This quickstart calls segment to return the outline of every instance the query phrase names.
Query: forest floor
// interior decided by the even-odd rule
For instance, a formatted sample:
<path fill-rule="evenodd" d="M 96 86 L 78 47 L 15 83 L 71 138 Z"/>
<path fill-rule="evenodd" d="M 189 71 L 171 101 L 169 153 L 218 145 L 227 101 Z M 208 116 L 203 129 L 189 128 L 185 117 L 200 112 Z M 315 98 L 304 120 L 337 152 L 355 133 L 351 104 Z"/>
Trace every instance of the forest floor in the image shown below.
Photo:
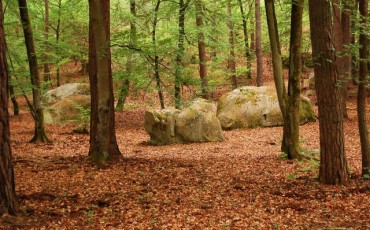
<path fill-rule="evenodd" d="M 347 158 L 351 173 L 351 181 L 345 186 L 327 186 L 318 183 L 319 135 L 318 121 L 301 126 L 300 132 L 302 149 L 308 159 L 301 161 L 294 161 L 283 159 L 280 150 L 282 127 L 259 128 L 244 130 L 224 131 L 225 141 L 216 143 L 176 144 L 165 146 L 151 146 L 143 125 L 145 108 L 138 108 L 116 113 L 116 130 L 118 143 L 123 155 L 123 160 L 99 168 L 91 164 L 87 159 L 89 144 L 89 135 L 72 133 L 73 124 L 47 126 L 47 131 L 53 142 L 52 144 L 29 144 L 33 134 L 33 121 L 29 113 L 23 113 L 17 117 L 11 116 L 11 133 L 16 182 L 16 191 L 19 197 L 23 213 L 17 217 L 6 216 L 0 217 L 0 229 L 370 229 L 370 183 L 360 179 L 361 160 L 356 111 L 355 97 L 348 100 L 349 118 L 345 120 L 345 134 Z"/>

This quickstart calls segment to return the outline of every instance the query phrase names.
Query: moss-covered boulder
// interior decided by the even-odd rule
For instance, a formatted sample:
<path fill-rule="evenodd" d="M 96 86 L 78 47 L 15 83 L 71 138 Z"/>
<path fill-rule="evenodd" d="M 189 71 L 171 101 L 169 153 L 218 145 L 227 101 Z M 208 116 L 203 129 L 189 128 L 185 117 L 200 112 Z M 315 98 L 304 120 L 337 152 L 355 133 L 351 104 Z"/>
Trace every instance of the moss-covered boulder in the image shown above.
<path fill-rule="evenodd" d="M 54 89 L 50 90 L 45 93 L 43 98 L 45 103 L 48 104 L 52 104 L 70 96 L 79 95 L 90 95 L 90 91 L 89 86 L 88 84 L 76 83 L 68 83 L 70 84 L 65 84 Z"/>
<path fill-rule="evenodd" d="M 221 123 L 222 128 L 226 130 L 242 128 L 251 128 L 260 127 L 277 126 L 282 125 L 283 121 L 279 105 L 275 88 L 266 86 L 260 87 L 247 86 L 236 89 L 222 96 L 218 101 L 217 116 Z M 305 97 L 301 97 L 300 112 L 300 116 L 301 125 L 310 121 L 315 121 L 314 113 L 309 99 Z"/>
<path fill-rule="evenodd" d="M 154 145 L 164 145 L 174 143 L 182 143 L 203 142 L 220 141 L 224 140 L 223 134 L 220 123 L 216 116 L 216 106 L 212 103 L 203 99 L 196 99 L 185 108 L 181 110 L 173 109 L 153 110 L 146 111 L 144 124 L 146 132 L 150 135 L 150 142 Z"/>
<path fill-rule="evenodd" d="M 70 96 L 63 99 L 50 106 L 45 108 L 44 112 L 45 122 L 51 124 L 51 123 L 55 124 L 59 124 L 61 123 L 70 121 L 83 122 L 84 119 L 88 120 L 90 104 L 90 96 L 84 95 L 76 95 L 74 96 Z"/>

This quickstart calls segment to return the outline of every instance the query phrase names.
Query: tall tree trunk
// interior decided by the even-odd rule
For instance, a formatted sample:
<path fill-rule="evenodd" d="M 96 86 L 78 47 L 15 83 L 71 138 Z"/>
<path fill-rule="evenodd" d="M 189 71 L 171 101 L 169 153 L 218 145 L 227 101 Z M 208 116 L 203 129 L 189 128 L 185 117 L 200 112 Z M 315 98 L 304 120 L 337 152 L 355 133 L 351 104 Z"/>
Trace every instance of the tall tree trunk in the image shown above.
<path fill-rule="evenodd" d="M 368 42 L 367 29 L 368 7 L 368 0 L 359 0 L 359 9 L 361 17 L 361 28 L 359 40 L 360 46 L 361 46 L 359 51 L 360 53 L 359 76 L 357 106 L 358 120 L 360 137 L 362 158 L 362 175 L 370 176 L 370 149 L 368 135 L 368 131 L 366 117 L 366 87 L 368 84 L 368 78 L 367 80 L 368 72 L 368 65 L 367 67 L 368 59 Z"/>
<path fill-rule="evenodd" d="M 281 49 L 274 4 L 274 0 L 265 0 L 266 14 L 270 40 L 271 49 L 274 74 L 274 80 L 278 98 L 279 104 L 282 114 L 284 123 L 283 126 L 283 136 L 281 150 L 287 154 L 289 159 L 297 159 L 301 158 L 299 146 L 299 120 L 300 86 L 301 64 L 301 57 L 300 53 L 302 28 L 302 8 L 303 0 L 297 1 L 292 5 L 291 24 L 290 60 L 289 85 L 287 94 L 284 81 L 282 65 Z"/>
<path fill-rule="evenodd" d="M 337 40 L 334 40 L 334 36 L 333 7 L 330 1 L 314 0 L 309 0 L 309 10 L 313 56 L 314 63 L 315 81 L 318 105 L 320 136 L 320 159 L 319 182 L 326 184 L 342 184 L 347 182 L 349 178 L 349 174 L 348 169 L 344 146 L 343 119 L 343 110 L 341 100 L 341 88 L 337 86 L 340 76 L 338 75 L 340 72 L 336 49 L 338 47 Z"/>
<path fill-rule="evenodd" d="M 255 23 L 256 27 L 255 32 L 255 38 L 256 42 L 255 46 L 256 50 L 257 70 L 257 77 L 256 75 L 257 86 L 263 86 L 263 63 L 262 46 L 261 24 L 260 4 L 260 0 L 255 0 Z"/>
<path fill-rule="evenodd" d="M 152 39 L 152 43 L 155 47 L 154 66 L 154 76 L 156 81 L 156 85 L 158 93 L 161 109 L 165 109 L 164 99 L 162 87 L 159 70 L 159 57 L 157 51 L 156 32 L 158 20 L 158 13 L 161 1 L 162 0 L 157 0 L 157 2 L 156 6 L 154 10 L 154 18 L 153 22 Z"/>
<path fill-rule="evenodd" d="M 35 118 L 34 116 L 35 124 L 35 131 L 34 136 L 31 141 L 35 143 L 40 142 L 50 142 L 46 134 L 44 123 L 44 117 L 42 104 L 41 89 L 40 79 L 39 75 L 37 59 L 35 49 L 33 36 L 32 29 L 28 14 L 28 10 L 26 0 L 18 0 L 21 21 L 23 26 L 23 30 L 24 34 L 27 51 L 27 53 L 29 64 L 30 74 L 32 87 L 33 101 L 33 106 L 35 113 Z"/>
<path fill-rule="evenodd" d="M 207 71 L 206 60 L 206 49 L 204 40 L 203 23 L 203 18 L 202 1 L 200 0 L 195 0 L 196 14 L 196 25 L 198 29 L 198 43 L 199 63 L 199 72 L 201 80 L 202 96 L 203 98 L 207 99 L 209 98 L 208 83 Z"/>
<path fill-rule="evenodd" d="M 302 36 L 302 26 L 303 8 L 304 0 L 298 0 L 292 1 L 291 20 L 290 46 L 289 59 L 289 75 L 288 92 L 287 111 L 284 128 L 284 137 L 282 146 L 282 150 L 288 154 L 288 158 L 293 159 L 301 158 L 299 142 L 299 134 L 300 116 L 299 112 L 300 108 L 300 100 L 301 86 L 300 84 L 301 80 L 302 62 L 301 58 Z"/>
<path fill-rule="evenodd" d="M 116 110 L 121 111 L 123 110 L 126 98 L 127 98 L 129 92 L 130 80 L 132 74 L 133 68 L 134 59 L 134 55 L 133 51 L 129 50 L 128 52 L 129 52 L 126 64 L 126 76 L 123 82 L 122 88 L 121 89 L 119 95 L 118 101 L 116 106 Z M 130 41 L 129 45 L 132 47 L 135 47 L 137 42 L 136 21 L 136 4 L 135 0 L 130 0 L 130 11 L 131 15 L 130 26 Z"/>
<path fill-rule="evenodd" d="M 176 109 L 180 109 L 181 105 L 181 85 L 183 77 L 183 65 L 184 49 L 185 27 L 185 12 L 187 7 L 189 3 L 189 1 L 188 0 L 185 4 L 184 0 L 179 0 L 179 13 L 178 24 L 179 28 L 178 43 L 176 58 L 176 62 L 175 81 L 174 87 L 175 93 L 175 107 Z"/>
<path fill-rule="evenodd" d="M 245 13 L 243 5 L 242 0 L 238 0 L 238 2 L 242 18 L 242 23 L 244 38 L 245 53 L 247 72 L 247 78 L 250 79 L 251 79 L 251 54 L 249 44 L 248 34 L 247 23 L 248 18 L 246 14 Z"/>
<path fill-rule="evenodd" d="M 17 101 L 15 96 L 13 82 L 10 74 L 9 76 L 9 93 L 11 101 L 13 105 L 13 115 L 17 116 L 18 114 L 19 116 L 19 105 Z"/>
<path fill-rule="evenodd" d="M 109 8 L 110 4 L 110 0 L 89 0 L 89 75 L 91 94 L 91 116 L 90 127 L 91 125 L 89 157 L 92 161 L 98 163 L 103 163 L 109 160 L 117 159 L 123 157 L 118 147 L 115 131 L 114 98 L 113 93 L 113 87 L 111 63 L 110 38 L 110 12 Z"/>
<path fill-rule="evenodd" d="M 343 73 L 344 77 L 343 90 L 342 92 L 343 96 L 343 112 L 344 118 L 348 118 L 348 113 L 346 104 L 348 96 L 348 88 L 347 90 L 348 82 L 352 79 L 351 72 L 351 52 L 350 48 L 351 42 L 351 9 L 349 0 L 342 0 L 342 5 L 341 19 L 342 41 L 344 54 L 342 62 L 343 62 Z"/>
<path fill-rule="evenodd" d="M 4 28 L 2 0 L 0 0 L 0 99 L 0 131 L 1 135 L 0 140 L 0 216 L 4 214 L 4 213 L 8 213 L 12 215 L 16 215 L 19 211 L 19 206 L 15 191 L 14 175 L 12 161 L 12 153 L 10 139 L 9 112 L 8 114 L 8 74 L 6 54 L 6 44 Z"/>
<path fill-rule="evenodd" d="M 234 32 L 234 28 L 232 16 L 232 6 L 231 1 L 233 0 L 228 0 L 227 13 L 228 11 L 228 19 L 229 39 L 229 53 L 228 68 L 231 75 L 230 78 L 231 76 L 232 85 L 234 89 L 238 87 L 236 75 L 236 66 L 235 57 Z"/>
<path fill-rule="evenodd" d="M 43 55 L 44 69 L 44 80 L 45 82 L 49 82 L 50 86 L 52 86 L 51 81 L 50 71 L 49 64 L 49 58 L 47 54 L 48 52 L 48 46 L 49 28 L 49 0 L 45 0 L 44 2 L 45 8 L 45 13 L 44 24 L 45 22 L 44 30 L 45 48 L 45 54 Z"/>

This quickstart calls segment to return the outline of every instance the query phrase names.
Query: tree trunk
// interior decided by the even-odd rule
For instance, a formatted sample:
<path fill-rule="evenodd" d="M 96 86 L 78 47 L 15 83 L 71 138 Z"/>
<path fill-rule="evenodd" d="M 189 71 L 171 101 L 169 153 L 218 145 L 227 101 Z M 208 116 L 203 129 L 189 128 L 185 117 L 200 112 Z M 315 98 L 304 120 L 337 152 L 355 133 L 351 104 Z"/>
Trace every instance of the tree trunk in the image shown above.
<path fill-rule="evenodd" d="M 251 54 L 249 44 L 248 33 L 247 24 L 247 20 L 248 18 L 245 13 L 243 6 L 242 0 L 238 0 L 238 2 L 242 18 L 242 23 L 244 38 L 245 53 L 247 72 L 247 79 L 251 79 Z"/>
<path fill-rule="evenodd" d="M 23 30 L 24 34 L 27 51 L 27 53 L 29 64 L 30 74 L 32 87 L 33 101 L 33 106 L 35 113 L 35 118 L 34 116 L 35 124 L 35 131 L 34 136 L 31 141 L 35 143 L 42 142 L 52 142 L 48 138 L 46 134 L 44 123 L 44 117 L 42 104 L 41 89 L 40 79 L 39 75 L 37 59 L 35 49 L 33 36 L 32 29 L 28 14 L 28 10 L 26 0 L 18 0 L 21 21 L 23 26 Z"/>
<path fill-rule="evenodd" d="M 287 111 L 284 128 L 285 129 L 283 142 L 282 146 L 282 150 L 287 153 L 289 159 L 297 159 L 301 158 L 300 148 L 299 143 L 299 134 L 300 116 L 299 112 L 300 106 L 301 80 L 302 62 L 301 58 L 302 36 L 302 26 L 303 8 L 304 0 L 299 0 L 292 2 L 291 19 L 290 47 L 289 58 L 289 75 L 288 92 Z"/>
<path fill-rule="evenodd" d="M 109 8 L 110 4 L 109 0 L 89 0 L 89 75 L 91 95 L 91 118 L 90 124 L 91 128 L 90 137 L 90 145 L 89 156 L 92 161 L 96 163 L 103 163 L 109 160 L 117 159 L 122 157 L 116 140 L 115 127 L 114 102 L 111 63 L 110 38 L 110 17 Z"/>
<path fill-rule="evenodd" d="M 3 13 L 2 1 L 0 0 L 0 96 L 1 100 L 0 105 L 0 131 L 1 135 L 0 140 L 0 215 L 1 217 L 4 213 L 8 213 L 12 215 L 16 215 L 19 211 L 19 206 L 15 191 L 14 175 L 12 161 L 12 155 L 10 139 L 9 112 L 8 114 L 8 72 L 6 58 L 6 44 L 4 28 Z"/>
<path fill-rule="evenodd" d="M 133 68 L 134 59 L 133 55 L 134 55 L 133 51 L 129 50 L 128 52 L 129 52 L 126 64 L 126 78 L 123 83 L 122 87 L 120 91 L 118 101 L 116 106 L 116 110 L 121 111 L 123 110 L 126 98 L 127 98 L 129 92 L 130 80 L 132 74 Z M 136 4 L 135 0 L 130 0 L 130 11 L 131 15 L 130 26 L 130 43 L 129 43 L 131 47 L 135 47 L 137 42 L 136 22 Z"/>
<path fill-rule="evenodd" d="M 256 0 L 255 3 L 255 21 L 256 25 L 255 34 L 256 32 L 255 38 L 256 42 L 255 46 L 256 50 L 257 70 L 257 77 L 256 75 L 257 86 L 263 86 L 263 62 L 262 51 L 261 42 L 262 44 L 261 23 L 260 4 L 260 0 Z"/>
<path fill-rule="evenodd" d="M 45 54 L 43 55 L 44 69 L 44 81 L 47 82 L 52 86 L 51 81 L 49 63 L 49 58 L 47 54 L 48 52 L 48 46 L 49 28 L 49 0 L 45 0 L 44 6 L 45 4 L 45 16 L 44 21 L 45 25 L 44 30 L 45 48 Z"/>
<path fill-rule="evenodd" d="M 366 87 L 368 84 L 367 75 L 368 77 L 368 68 L 367 64 L 368 60 L 368 37 L 366 33 L 367 29 L 368 7 L 368 0 L 359 0 L 359 9 L 361 17 L 361 28 L 359 40 L 360 45 L 360 49 L 359 80 L 358 89 L 357 108 L 359 129 L 361 146 L 362 160 L 362 175 L 370 176 L 370 148 L 369 144 L 367 124 L 366 117 Z"/>
<path fill-rule="evenodd" d="M 344 118 L 348 118 L 348 113 L 346 103 L 348 96 L 348 88 L 347 90 L 348 82 L 352 79 L 351 72 L 351 52 L 350 48 L 351 42 L 351 11 L 350 4 L 349 0 L 342 0 L 343 8 L 341 14 L 341 26 L 342 34 L 343 54 L 344 52 L 342 63 L 343 61 L 343 69 L 344 81 L 342 95 L 343 93 L 343 112 Z"/>
<path fill-rule="evenodd" d="M 55 33 L 57 48 L 56 54 L 57 52 L 57 57 L 59 57 L 59 43 L 61 31 L 60 29 L 61 21 L 61 10 L 62 4 L 61 0 L 58 0 L 58 16 L 56 30 L 56 35 Z M 57 86 L 58 88 L 61 84 L 60 79 L 60 63 L 59 65 L 60 60 L 58 59 L 57 58 L 56 71 L 56 76 Z"/>
<path fill-rule="evenodd" d="M 156 34 L 157 25 L 158 21 L 158 11 L 160 6 L 161 0 L 157 0 L 157 2 L 156 6 L 154 10 L 154 15 L 152 35 L 152 42 L 153 46 L 155 46 L 154 68 L 154 75 L 160 103 L 161 107 L 161 109 L 165 109 L 164 99 L 162 87 L 159 70 L 159 57 L 157 53 Z"/>
<path fill-rule="evenodd" d="M 196 24 L 198 31 L 198 42 L 199 62 L 199 72 L 201 80 L 202 96 L 203 98 L 207 99 L 209 98 L 208 83 L 207 71 L 206 60 L 206 49 L 204 40 L 203 25 L 203 18 L 202 1 L 200 0 L 195 0 L 196 14 Z"/>
<path fill-rule="evenodd" d="M 309 10 L 313 56 L 314 64 L 315 80 L 319 117 L 320 139 L 320 159 L 319 182 L 326 184 L 342 184 L 348 182 L 349 175 L 345 153 L 344 144 L 343 121 L 343 110 L 341 100 L 341 88 L 337 86 L 340 76 L 339 77 L 340 70 L 339 66 L 340 62 L 337 58 L 336 48 L 338 47 L 337 40 L 334 40 L 334 23 L 332 19 L 333 15 L 333 7 L 330 1 L 314 0 L 309 0 Z"/>
<path fill-rule="evenodd" d="M 358 82 L 358 67 L 357 52 L 351 52 L 351 75 L 352 83 L 356 85 Z M 351 20 L 351 27 L 350 25 L 351 33 L 351 44 L 354 48 L 356 45 L 356 21 L 358 20 Z M 357 18 L 358 14 L 358 0 L 353 0 L 350 8 L 351 8 L 351 12 L 353 16 L 353 18 Z"/>
<path fill-rule="evenodd" d="M 178 22 L 179 30 L 178 41 L 178 45 L 176 59 L 175 83 L 174 85 L 175 95 L 175 107 L 176 109 L 180 109 L 181 105 L 181 87 L 183 76 L 183 65 L 184 49 L 185 27 L 185 12 L 189 2 L 188 0 L 185 4 L 184 0 L 179 0 L 179 15 Z"/>
<path fill-rule="evenodd" d="M 15 116 L 19 115 L 19 105 L 17 101 L 15 96 L 13 84 L 12 82 L 13 82 L 10 75 L 9 76 L 9 93 L 11 101 L 13 105 L 13 115 Z"/>
<path fill-rule="evenodd" d="M 232 16 L 232 6 L 231 1 L 233 0 L 228 0 L 227 13 L 228 11 L 228 19 L 229 39 L 229 53 L 228 68 L 231 76 L 232 86 L 234 89 L 238 87 L 236 75 L 236 66 L 235 57 L 234 32 L 234 28 Z"/>

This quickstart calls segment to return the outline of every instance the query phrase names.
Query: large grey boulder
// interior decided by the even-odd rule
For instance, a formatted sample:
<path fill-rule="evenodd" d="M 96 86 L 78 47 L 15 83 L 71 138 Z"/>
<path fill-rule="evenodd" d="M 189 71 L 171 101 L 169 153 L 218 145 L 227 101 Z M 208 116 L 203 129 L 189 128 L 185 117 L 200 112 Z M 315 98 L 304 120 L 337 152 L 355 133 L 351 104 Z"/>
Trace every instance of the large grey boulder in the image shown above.
<path fill-rule="evenodd" d="M 74 121 L 80 123 L 86 122 L 89 118 L 90 96 L 86 95 L 73 95 L 75 96 L 70 96 L 62 99 L 50 106 L 45 108 L 44 112 L 45 122 L 49 124 L 58 124 L 70 121 Z"/>
<path fill-rule="evenodd" d="M 44 102 L 47 104 L 52 104 L 65 98 L 70 96 L 77 95 L 90 95 L 90 91 L 89 86 L 88 84 L 76 83 L 69 83 L 48 91 L 44 94 Z"/>
<path fill-rule="evenodd" d="M 212 103 L 203 99 L 196 99 L 185 108 L 181 110 L 174 109 L 154 110 L 156 109 L 146 111 L 144 124 L 146 132 L 150 135 L 150 142 L 154 145 L 164 145 L 174 143 L 208 142 L 217 141 L 223 141 L 224 139 L 220 123 L 216 116 L 216 106 Z"/>
<path fill-rule="evenodd" d="M 217 116 L 221 123 L 222 128 L 226 130 L 242 128 L 251 128 L 260 127 L 277 126 L 282 125 L 283 121 L 279 105 L 275 88 L 264 86 L 262 87 L 246 86 L 234 90 L 222 96 L 218 101 Z M 301 97 L 300 110 L 300 119 L 301 125 L 310 121 L 315 121 L 314 113 L 309 99 L 305 97 Z"/>

